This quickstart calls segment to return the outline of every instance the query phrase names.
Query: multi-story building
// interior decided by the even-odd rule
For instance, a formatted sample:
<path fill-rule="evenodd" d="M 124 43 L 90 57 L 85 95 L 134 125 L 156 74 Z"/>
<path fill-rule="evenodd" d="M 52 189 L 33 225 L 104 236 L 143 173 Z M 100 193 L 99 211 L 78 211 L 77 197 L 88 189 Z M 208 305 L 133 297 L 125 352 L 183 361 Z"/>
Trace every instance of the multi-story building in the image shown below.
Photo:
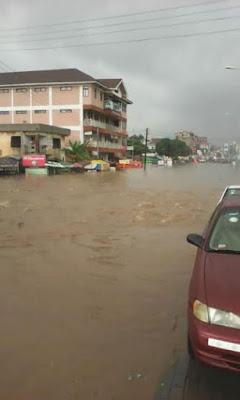
<path fill-rule="evenodd" d="M 181 141 L 185 142 L 187 146 L 191 148 L 193 154 L 194 154 L 199 150 L 203 151 L 205 154 L 209 149 L 210 145 L 209 145 L 207 137 L 199 136 L 198 136 L 192 132 L 184 131 L 176 133 L 175 134 L 175 139 L 181 140 Z"/>
<path fill-rule="evenodd" d="M 128 100 L 126 90 L 122 79 L 96 79 L 76 69 L 62 69 L 58 70 L 32 71 L 7 73 L 0 73 L 0 124 L 44 124 L 69 129 L 71 133 L 68 139 L 72 141 L 79 141 L 86 143 L 89 151 L 101 158 L 108 159 L 121 156 L 126 150 L 127 105 L 132 103 Z"/>
<path fill-rule="evenodd" d="M 197 140 L 197 136 L 192 132 L 184 131 L 176 133 L 175 134 L 175 139 L 180 140 L 186 143 L 187 146 L 191 148 L 193 153 L 197 152 L 196 151 Z"/>
<path fill-rule="evenodd" d="M 148 147 L 149 151 L 155 152 L 156 151 L 156 147 L 157 143 L 158 143 L 162 140 L 159 138 L 153 138 L 149 140 L 148 143 Z"/>

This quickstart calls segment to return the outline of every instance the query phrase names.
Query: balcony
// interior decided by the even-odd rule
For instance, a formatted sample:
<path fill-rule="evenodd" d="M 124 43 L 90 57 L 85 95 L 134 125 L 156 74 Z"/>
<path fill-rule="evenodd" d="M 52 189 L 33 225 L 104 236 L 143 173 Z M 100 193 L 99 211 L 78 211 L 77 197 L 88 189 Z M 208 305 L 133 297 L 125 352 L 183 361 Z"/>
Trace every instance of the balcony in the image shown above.
<path fill-rule="evenodd" d="M 88 127 L 91 126 L 97 128 L 106 130 L 118 133 L 121 133 L 121 128 L 118 126 L 117 126 L 103 122 L 92 119 L 85 119 L 84 122 L 84 126 Z"/>
<path fill-rule="evenodd" d="M 105 100 L 104 103 L 104 109 L 106 110 L 110 110 L 116 112 L 120 114 L 122 110 L 121 107 L 121 103 L 117 103 L 111 100 Z"/>
<path fill-rule="evenodd" d="M 92 140 L 90 140 L 86 142 L 87 147 L 97 148 L 98 146 L 99 148 L 112 149 L 125 150 L 125 148 L 122 144 L 109 142 L 107 141 L 99 141 L 99 142 Z"/>

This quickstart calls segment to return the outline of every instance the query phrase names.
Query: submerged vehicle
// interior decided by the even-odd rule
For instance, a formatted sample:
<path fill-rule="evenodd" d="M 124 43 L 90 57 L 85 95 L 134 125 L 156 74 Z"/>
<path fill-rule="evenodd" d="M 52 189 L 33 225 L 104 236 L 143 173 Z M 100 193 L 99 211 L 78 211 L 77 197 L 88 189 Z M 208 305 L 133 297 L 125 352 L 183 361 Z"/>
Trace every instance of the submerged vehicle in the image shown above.
<path fill-rule="evenodd" d="M 124 160 L 118 160 L 120 161 L 116 164 L 116 168 L 119 169 L 138 169 L 143 167 L 143 165 L 142 161 L 138 161 L 126 159 L 122 159 Z"/>
<path fill-rule="evenodd" d="M 101 160 L 92 160 L 89 164 L 84 167 L 86 171 L 109 171 L 110 169 L 110 164 L 108 162 Z"/>

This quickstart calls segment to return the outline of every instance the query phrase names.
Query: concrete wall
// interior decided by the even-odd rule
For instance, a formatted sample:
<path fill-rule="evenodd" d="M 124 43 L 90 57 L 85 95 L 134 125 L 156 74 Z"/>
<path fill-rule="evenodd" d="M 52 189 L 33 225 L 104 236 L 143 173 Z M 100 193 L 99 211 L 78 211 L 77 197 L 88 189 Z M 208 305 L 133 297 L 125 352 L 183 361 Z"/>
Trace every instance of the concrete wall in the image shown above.
<path fill-rule="evenodd" d="M 0 156 L 16 155 L 20 155 L 27 154 L 31 153 L 31 136 L 36 137 L 38 136 L 34 132 L 27 135 L 21 132 L 9 132 L 5 133 L 0 131 Z M 64 156 L 60 149 L 53 149 L 53 138 L 57 138 L 61 140 L 61 148 L 66 147 L 67 141 L 64 136 L 53 134 L 43 134 L 44 136 L 39 136 L 40 150 L 35 153 L 42 154 L 46 154 L 50 156 L 55 156 L 59 158 L 63 158 Z M 21 148 L 15 147 L 17 148 L 11 147 L 11 137 L 20 135 L 21 139 Z M 48 147 L 43 152 L 42 145 L 46 144 Z"/>
<path fill-rule="evenodd" d="M 0 107 L 10 107 L 11 105 L 11 90 L 7 89 L 10 91 L 7 93 L 1 92 L 0 95 Z"/>
<path fill-rule="evenodd" d="M 85 85 L 82 87 L 88 87 L 88 92 L 89 92 L 88 96 L 84 96 L 83 99 L 83 104 L 89 105 L 93 105 L 97 107 L 102 108 L 104 107 L 104 92 L 101 88 L 100 90 L 99 87 L 92 85 L 88 84 L 90 85 Z M 95 94 L 94 89 L 96 89 L 96 97 L 95 99 Z M 101 98 L 100 93 L 102 93 L 102 101 Z"/>
<path fill-rule="evenodd" d="M 32 123 L 38 123 L 45 124 L 49 124 L 49 112 L 50 111 L 46 110 L 46 113 L 37 113 L 34 111 L 33 110 L 32 117 Z"/>
<path fill-rule="evenodd" d="M 43 87 L 46 88 L 46 91 L 40 92 L 36 92 L 35 88 L 32 89 L 32 105 L 34 106 L 45 105 L 49 105 L 49 88 L 45 86 Z"/>
<path fill-rule="evenodd" d="M 59 86 L 53 87 L 52 93 L 52 97 L 53 105 L 66 105 L 79 104 L 79 86 L 66 85 L 63 85 Z M 61 90 L 61 88 L 66 88 L 71 86 L 71 90 Z"/>

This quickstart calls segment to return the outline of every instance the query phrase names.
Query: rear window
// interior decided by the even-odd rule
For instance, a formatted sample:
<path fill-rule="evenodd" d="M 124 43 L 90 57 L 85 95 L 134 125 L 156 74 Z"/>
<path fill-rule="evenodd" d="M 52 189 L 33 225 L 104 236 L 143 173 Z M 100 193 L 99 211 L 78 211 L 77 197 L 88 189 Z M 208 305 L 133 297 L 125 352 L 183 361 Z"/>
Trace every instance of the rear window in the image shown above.
<path fill-rule="evenodd" d="M 208 244 L 208 251 L 227 252 L 235 252 L 240 253 L 240 206 L 235 208 L 227 208 L 223 210 L 216 222 L 210 236 Z"/>

